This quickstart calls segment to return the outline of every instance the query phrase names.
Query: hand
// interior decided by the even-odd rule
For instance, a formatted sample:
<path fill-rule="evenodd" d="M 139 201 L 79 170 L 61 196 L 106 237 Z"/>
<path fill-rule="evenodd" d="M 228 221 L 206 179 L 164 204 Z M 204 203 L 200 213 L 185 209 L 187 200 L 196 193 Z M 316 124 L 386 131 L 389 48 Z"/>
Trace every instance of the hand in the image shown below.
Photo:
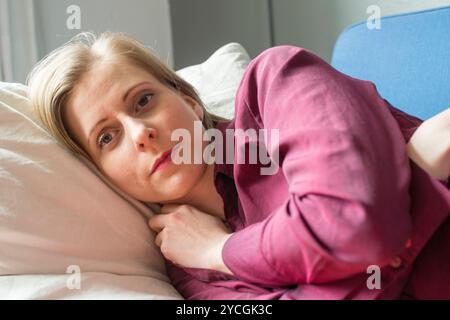
<path fill-rule="evenodd" d="M 169 260 L 176 265 L 183 267 L 194 268 L 203 268 L 215 270 L 231 274 L 233 273 L 224 265 L 222 258 L 222 249 L 225 242 L 232 234 L 223 223 L 221 219 L 203 212 L 190 205 L 186 205 L 168 204 L 161 207 L 161 213 L 155 215 L 149 219 L 149 227 L 157 233 L 155 243 L 160 249 L 165 258 Z"/>

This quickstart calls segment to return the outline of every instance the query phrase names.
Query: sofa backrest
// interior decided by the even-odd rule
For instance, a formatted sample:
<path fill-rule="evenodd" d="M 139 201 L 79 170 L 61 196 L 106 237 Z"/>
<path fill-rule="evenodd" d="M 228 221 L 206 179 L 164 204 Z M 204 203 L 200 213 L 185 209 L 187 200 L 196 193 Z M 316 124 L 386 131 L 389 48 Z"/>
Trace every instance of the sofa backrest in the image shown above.
<path fill-rule="evenodd" d="M 342 32 L 335 45 L 332 60 L 332 64 L 336 69 L 353 77 L 371 81 L 375 83 L 381 95 L 394 106 L 408 113 L 425 120 L 450 106 L 450 7 L 434 9 L 381 18 L 381 29 L 370 29 L 366 21 L 350 26 Z"/>

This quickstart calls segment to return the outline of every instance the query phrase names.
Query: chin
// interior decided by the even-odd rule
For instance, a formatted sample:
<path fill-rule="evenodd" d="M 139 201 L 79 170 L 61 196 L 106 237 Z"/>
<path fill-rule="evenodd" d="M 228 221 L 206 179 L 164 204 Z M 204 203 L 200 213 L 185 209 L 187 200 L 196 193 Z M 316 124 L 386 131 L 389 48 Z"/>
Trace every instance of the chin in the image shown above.
<path fill-rule="evenodd" d="M 173 203 L 187 198 L 189 194 L 202 179 L 206 166 L 202 165 L 187 165 L 182 169 L 177 171 L 173 174 L 168 177 L 166 181 L 158 187 L 163 189 L 160 193 L 165 195 L 165 199 L 157 202 L 169 201 Z"/>
<path fill-rule="evenodd" d="M 205 164 L 199 164 L 195 165 L 182 165 L 174 171 L 169 173 L 161 179 L 147 188 L 140 186 L 139 190 L 131 190 L 126 193 L 135 199 L 145 202 L 149 202 L 159 204 L 174 203 L 178 203 L 182 202 L 189 197 L 189 194 L 202 179 L 207 167 Z"/>

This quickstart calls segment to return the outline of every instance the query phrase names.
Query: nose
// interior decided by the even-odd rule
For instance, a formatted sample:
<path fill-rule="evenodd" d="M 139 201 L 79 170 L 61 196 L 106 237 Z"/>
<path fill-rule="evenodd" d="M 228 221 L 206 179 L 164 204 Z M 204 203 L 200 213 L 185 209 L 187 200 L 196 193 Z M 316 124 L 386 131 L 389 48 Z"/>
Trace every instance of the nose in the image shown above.
<path fill-rule="evenodd" d="M 131 133 L 132 140 L 135 147 L 137 151 L 145 151 L 152 147 L 152 145 L 157 137 L 155 129 L 143 123 L 138 123 L 136 122 L 132 124 Z"/>

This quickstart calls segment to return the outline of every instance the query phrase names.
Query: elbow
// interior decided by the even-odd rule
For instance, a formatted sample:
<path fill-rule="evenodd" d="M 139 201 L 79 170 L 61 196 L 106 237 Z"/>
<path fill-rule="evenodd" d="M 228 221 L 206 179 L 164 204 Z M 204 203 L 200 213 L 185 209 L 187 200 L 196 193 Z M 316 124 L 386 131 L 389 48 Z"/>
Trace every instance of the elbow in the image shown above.
<path fill-rule="evenodd" d="M 340 222 L 333 229 L 337 230 L 337 236 L 333 237 L 328 248 L 329 252 L 339 263 L 362 265 L 384 265 L 404 251 L 412 230 L 412 222 L 409 213 L 409 206 L 400 211 L 398 206 L 394 206 L 390 209 L 377 207 L 370 207 L 354 202 L 351 206 L 347 206 L 344 212 L 341 212 Z"/>
<path fill-rule="evenodd" d="M 411 237 L 412 229 L 412 221 L 409 212 L 409 208 L 400 209 L 397 206 L 390 209 L 385 208 L 382 212 L 378 209 L 362 208 L 363 214 L 366 218 L 366 222 L 355 235 L 353 241 L 360 242 L 355 255 L 359 257 L 359 263 L 366 264 L 372 264 L 382 266 L 387 264 L 394 258 L 404 251 Z"/>
<path fill-rule="evenodd" d="M 390 263 L 391 263 L 394 258 L 398 257 L 401 253 L 405 251 L 408 246 L 410 239 L 410 235 L 405 233 L 401 235 L 403 236 L 392 237 L 388 241 L 385 239 L 379 239 L 377 242 L 377 247 L 375 247 L 372 253 L 367 255 L 365 263 L 369 265 L 377 265 L 381 267 Z"/>
<path fill-rule="evenodd" d="M 311 236 L 305 239 L 311 243 L 315 253 L 319 252 L 321 263 L 317 263 L 318 269 L 311 270 L 306 277 L 308 282 L 321 282 L 339 279 L 366 270 L 367 266 L 372 265 L 385 266 L 405 250 L 412 233 L 412 220 L 410 214 L 410 202 L 408 196 L 390 196 L 388 192 L 385 198 L 375 197 L 369 202 L 358 201 L 332 197 L 307 196 L 300 199 L 299 210 Z"/>

